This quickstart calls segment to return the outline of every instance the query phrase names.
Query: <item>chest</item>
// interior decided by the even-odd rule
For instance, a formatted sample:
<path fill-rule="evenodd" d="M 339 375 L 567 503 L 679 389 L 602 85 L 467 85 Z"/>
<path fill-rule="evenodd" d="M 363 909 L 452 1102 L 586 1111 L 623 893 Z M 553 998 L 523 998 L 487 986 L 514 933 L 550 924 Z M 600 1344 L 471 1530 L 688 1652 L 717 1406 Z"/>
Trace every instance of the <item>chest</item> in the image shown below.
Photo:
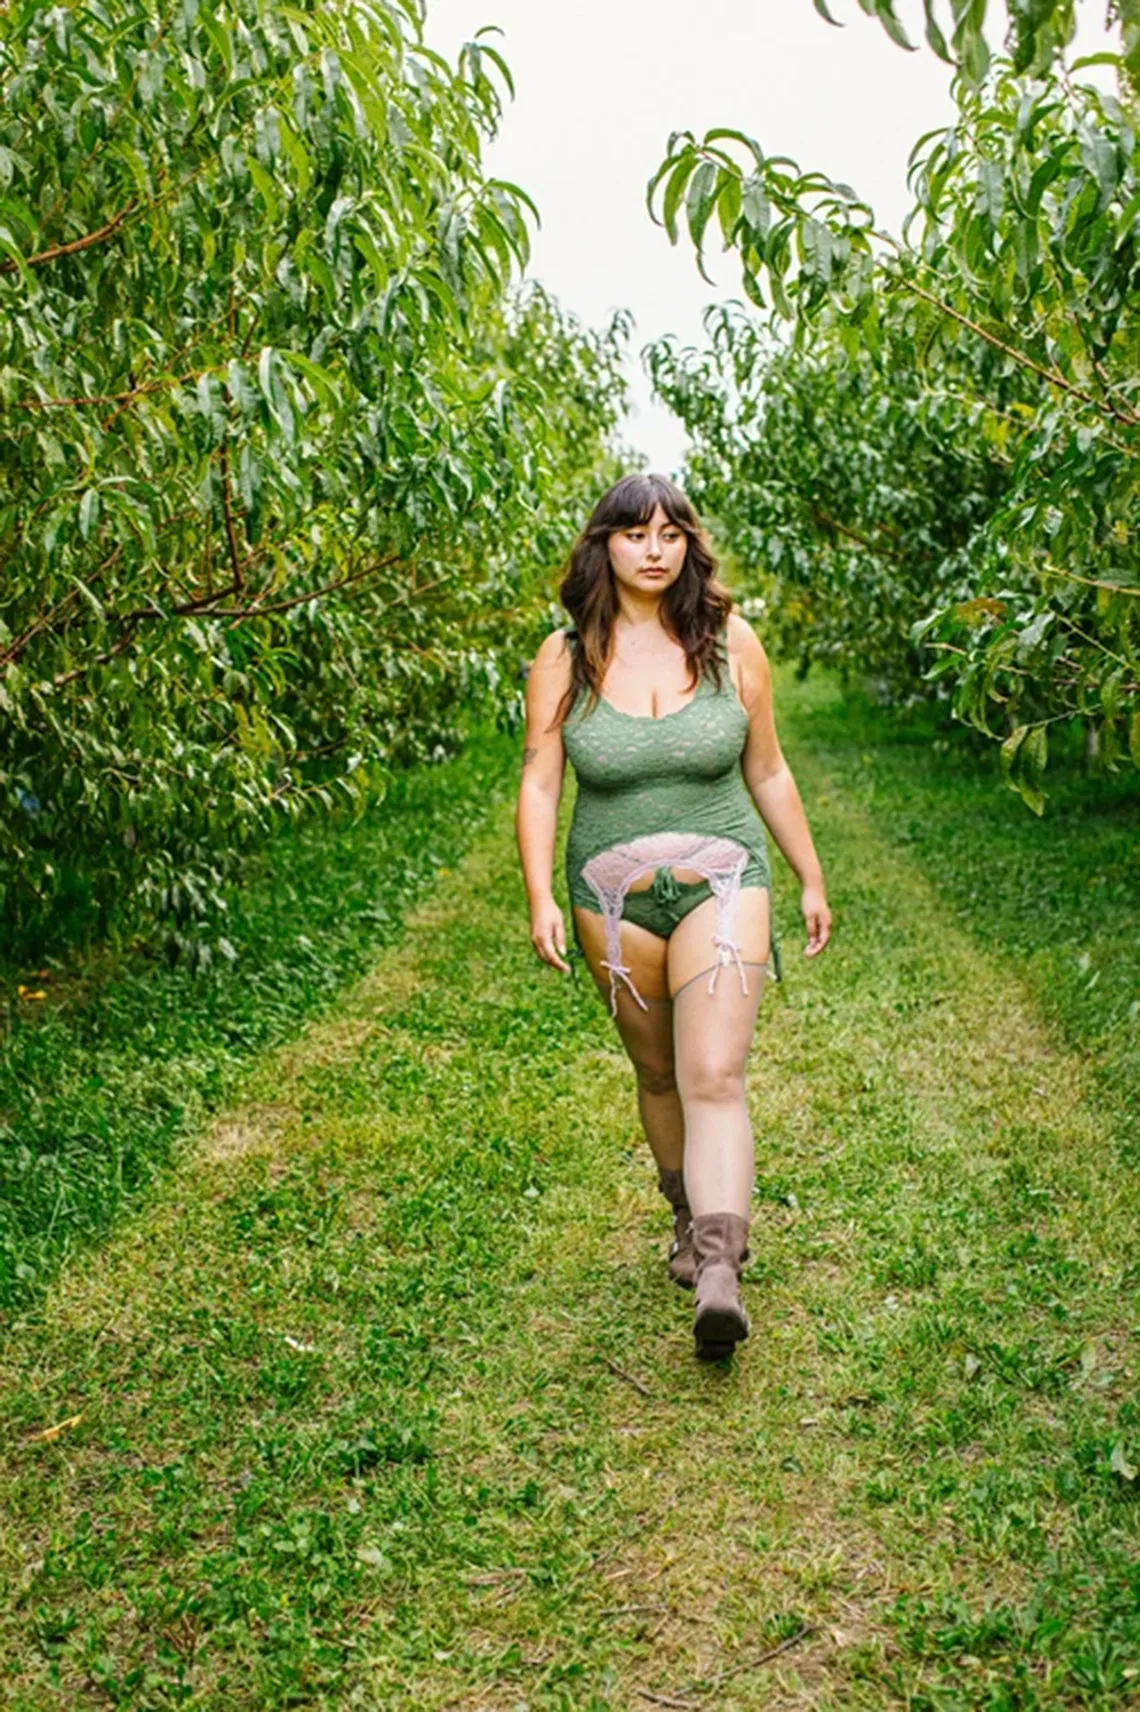
<path fill-rule="evenodd" d="M 693 686 L 684 653 L 680 651 L 660 652 L 611 660 L 601 687 L 603 699 L 617 711 L 633 717 L 657 720 L 678 712 L 698 693 L 699 685 Z"/>
<path fill-rule="evenodd" d="M 734 691 L 726 685 L 719 695 L 706 679 L 676 710 L 655 717 L 627 714 L 603 698 L 587 713 L 584 695 L 563 727 L 564 748 L 582 786 L 601 792 L 654 790 L 664 786 L 704 785 L 737 771 L 748 731 L 748 719 Z"/>
<path fill-rule="evenodd" d="M 677 648 L 619 651 L 609 662 L 601 688 L 601 696 L 610 707 L 622 715 L 651 721 L 667 718 L 679 712 L 702 693 L 702 684 L 693 684 L 684 650 Z M 722 656 L 721 666 L 735 692 L 740 691 L 735 660 Z"/>

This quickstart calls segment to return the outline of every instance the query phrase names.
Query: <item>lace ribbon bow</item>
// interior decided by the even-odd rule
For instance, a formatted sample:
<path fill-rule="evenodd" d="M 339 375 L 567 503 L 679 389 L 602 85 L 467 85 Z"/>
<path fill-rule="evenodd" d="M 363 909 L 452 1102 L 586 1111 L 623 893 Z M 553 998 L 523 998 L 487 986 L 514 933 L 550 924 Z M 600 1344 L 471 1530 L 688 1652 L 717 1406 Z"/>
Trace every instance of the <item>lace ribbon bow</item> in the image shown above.
<path fill-rule="evenodd" d="M 742 992 L 747 996 L 748 990 L 744 968 L 741 958 L 739 945 L 733 940 L 713 934 L 713 942 L 718 948 L 718 962 L 712 969 L 707 990 L 712 995 L 721 968 L 735 960 L 741 982 Z"/>
<path fill-rule="evenodd" d="M 630 966 L 601 960 L 600 966 L 610 971 L 611 1014 L 616 1018 L 617 1012 L 617 990 L 619 981 L 623 980 L 637 1003 L 643 1010 L 648 1010 L 648 1006 L 636 989 L 630 975 Z"/>

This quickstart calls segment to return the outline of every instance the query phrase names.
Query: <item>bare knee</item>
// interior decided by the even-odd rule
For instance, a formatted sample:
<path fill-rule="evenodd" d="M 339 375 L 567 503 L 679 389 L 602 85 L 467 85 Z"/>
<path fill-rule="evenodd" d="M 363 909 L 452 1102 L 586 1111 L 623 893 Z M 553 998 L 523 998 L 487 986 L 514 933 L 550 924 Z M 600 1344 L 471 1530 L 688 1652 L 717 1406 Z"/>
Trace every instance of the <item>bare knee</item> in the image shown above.
<path fill-rule="evenodd" d="M 634 1067 L 639 1088 L 644 1092 L 653 1095 L 666 1095 L 676 1091 L 677 1083 L 674 1065 L 671 1061 L 654 1063 L 635 1060 Z"/>
<path fill-rule="evenodd" d="M 740 1066 L 710 1058 L 686 1065 L 680 1084 L 682 1098 L 710 1104 L 737 1104 L 745 1098 L 745 1076 Z"/>

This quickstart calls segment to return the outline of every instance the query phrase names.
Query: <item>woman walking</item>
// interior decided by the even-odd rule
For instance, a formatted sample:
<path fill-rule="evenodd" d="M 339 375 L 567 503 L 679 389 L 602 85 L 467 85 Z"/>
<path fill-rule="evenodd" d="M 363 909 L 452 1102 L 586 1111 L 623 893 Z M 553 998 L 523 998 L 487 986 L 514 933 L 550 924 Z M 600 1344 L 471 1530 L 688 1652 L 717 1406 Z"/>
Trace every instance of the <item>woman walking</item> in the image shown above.
<path fill-rule="evenodd" d="M 565 758 L 574 768 L 579 787 L 565 854 L 575 942 L 606 1002 L 636 1073 L 639 1114 L 675 1221 L 669 1275 L 695 1291 L 695 1352 L 707 1360 L 728 1354 L 750 1331 L 738 1284 L 747 1253 L 755 1151 L 746 1100 L 745 1069 L 765 976 L 780 973 L 770 909 L 771 884 L 762 818 L 800 881 L 809 957 L 825 949 L 831 929 L 823 879 L 796 785 L 775 736 L 768 664 L 763 648 L 721 584 L 696 516 L 682 491 L 660 475 L 628 476 L 602 496 L 572 553 L 559 595 L 573 623 L 544 639 L 528 675 L 526 744 L 516 823 L 535 951 L 542 961 L 568 972 L 565 926 L 551 886 Z"/>

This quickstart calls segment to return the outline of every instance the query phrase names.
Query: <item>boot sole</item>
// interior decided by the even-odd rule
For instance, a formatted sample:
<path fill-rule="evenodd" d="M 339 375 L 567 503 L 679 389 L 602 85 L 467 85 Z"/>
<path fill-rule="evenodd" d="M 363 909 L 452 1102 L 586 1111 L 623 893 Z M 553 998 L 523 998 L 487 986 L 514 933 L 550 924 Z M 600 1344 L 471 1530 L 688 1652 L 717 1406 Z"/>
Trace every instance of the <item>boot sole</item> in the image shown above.
<path fill-rule="evenodd" d="M 695 1352 L 696 1358 L 703 1363 L 712 1363 L 718 1361 L 730 1359 L 734 1354 L 737 1345 L 733 1343 L 708 1343 L 697 1345 Z"/>
<path fill-rule="evenodd" d="M 749 1334 L 748 1322 L 739 1314 L 725 1309 L 710 1309 L 700 1317 L 693 1327 L 697 1356 L 703 1359 L 719 1359 L 726 1355 L 731 1354 L 736 1344 L 744 1340 Z"/>

